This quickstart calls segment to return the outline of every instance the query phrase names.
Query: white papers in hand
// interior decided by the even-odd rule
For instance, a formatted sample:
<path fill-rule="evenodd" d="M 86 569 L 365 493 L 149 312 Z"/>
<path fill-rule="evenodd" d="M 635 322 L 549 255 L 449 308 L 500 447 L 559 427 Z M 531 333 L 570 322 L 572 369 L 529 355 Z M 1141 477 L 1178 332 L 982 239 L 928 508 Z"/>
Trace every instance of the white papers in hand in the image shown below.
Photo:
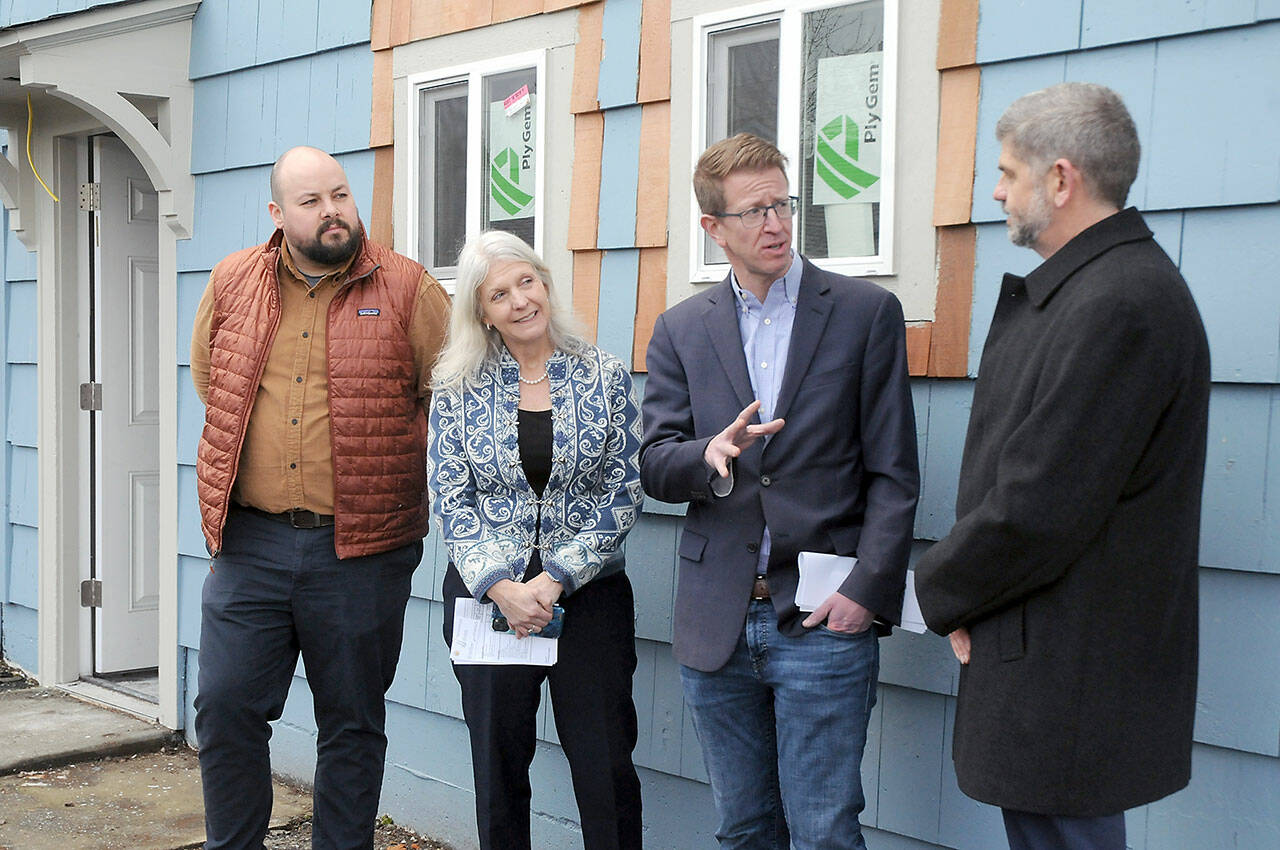
<path fill-rule="evenodd" d="M 795 598 L 796 605 L 801 611 L 811 612 L 817 609 L 832 593 L 836 592 L 852 570 L 857 561 L 854 557 L 805 551 L 801 551 L 798 555 L 799 578 Z"/>
<path fill-rule="evenodd" d="M 531 637 L 518 640 L 514 634 L 492 631 L 492 603 L 479 603 L 470 597 L 459 597 L 455 602 L 452 643 L 450 658 L 454 664 L 513 664 L 551 666 L 556 663 L 558 655 L 558 639 Z"/>
<path fill-rule="evenodd" d="M 837 591 L 858 560 L 854 557 L 803 551 L 798 554 L 799 577 L 795 600 L 798 608 L 805 612 L 813 612 L 833 593 Z M 901 622 L 901 628 L 916 633 L 924 633 L 926 628 L 915 592 L 913 571 L 907 570 Z"/>

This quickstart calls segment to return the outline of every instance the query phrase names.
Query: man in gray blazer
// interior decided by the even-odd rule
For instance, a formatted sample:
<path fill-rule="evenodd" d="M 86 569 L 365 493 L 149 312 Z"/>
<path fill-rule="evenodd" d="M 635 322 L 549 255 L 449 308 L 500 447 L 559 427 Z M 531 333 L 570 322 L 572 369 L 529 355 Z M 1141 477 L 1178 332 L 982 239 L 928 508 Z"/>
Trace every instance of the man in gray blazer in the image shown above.
<path fill-rule="evenodd" d="M 700 159 L 693 179 L 703 227 L 730 259 L 731 275 L 659 316 L 648 348 L 641 472 L 646 492 L 666 502 L 690 502 L 679 548 L 679 582 L 675 609 L 674 650 L 717 805 L 721 848 L 863 849 L 858 816 L 864 805 L 859 768 L 878 677 L 878 637 L 899 620 L 918 489 L 917 450 L 901 308 L 895 296 L 870 282 L 825 272 L 791 250 L 791 230 L 797 199 L 790 196 L 783 155 L 767 141 L 743 133 L 710 146 Z M 838 589 L 807 616 L 794 605 L 801 551 L 856 556 L 857 563 Z"/>
<path fill-rule="evenodd" d="M 1189 783 L 1197 672 L 1197 564 L 1210 376 L 1206 336 L 1187 285 L 1134 208 L 1121 210 L 1139 167 L 1136 126 L 1117 94 L 1102 86 L 1068 82 L 1027 95 L 1012 104 L 995 127 L 1002 145 L 995 199 L 1003 202 L 1013 243 L 1033 248 L 1045 261 L 1025 278 L 1006 274 L 979 368 L 961 471 L 955 527 L 916 564 L 916 587 L 926 621 L 936 633 L 949 634 L 961 664 L 953 749 L 959 787 L 971 797 L 1002 807 L 1011 848 L 1124 850 L 1124 811 L 1170 794 Z"/>

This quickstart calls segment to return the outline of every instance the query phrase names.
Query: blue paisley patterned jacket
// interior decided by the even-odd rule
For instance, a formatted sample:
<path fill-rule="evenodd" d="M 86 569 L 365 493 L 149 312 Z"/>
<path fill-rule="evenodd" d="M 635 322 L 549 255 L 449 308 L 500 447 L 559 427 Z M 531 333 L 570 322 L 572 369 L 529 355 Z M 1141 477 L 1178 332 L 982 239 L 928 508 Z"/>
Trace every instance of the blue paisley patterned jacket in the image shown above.
<path fill-rule="evenodd" d="M 552 470 L 540 502 L 525 477 L 518 447 L 517 407 L 519 399 L 518 364 L 505 350 L 497 367 L 484 371 L 476 383 L 434 391 L 430 408 L 427 474 L 431 503 L 451 559 L 472 595 L 480 600 L 491 586 L 503 578 L 521 581 L 533 549 L 540 504 L 542 525 L 539 546 L 543 568 L 571 593 L 593 578 L 623 569 L 621 543 L 637 517 L 642 498 L 638 464 L 640 422 L 629 373 L 620 360 L 594 347 L 577 356 L 558 351 L 547 362 L 552 404 Z"/>

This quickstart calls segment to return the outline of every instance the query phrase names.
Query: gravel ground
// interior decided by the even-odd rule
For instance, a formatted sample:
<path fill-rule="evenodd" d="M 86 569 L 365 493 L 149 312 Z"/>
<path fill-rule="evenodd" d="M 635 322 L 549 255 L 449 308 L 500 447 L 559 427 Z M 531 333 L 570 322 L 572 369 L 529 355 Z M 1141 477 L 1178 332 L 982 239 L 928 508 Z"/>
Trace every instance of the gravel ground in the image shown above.
<path fill-rule="evenodd" d="M 33 687 L 37 684 L 35 681 L 27 678 L 18 670 L 10 666 L 0 659 L 0 691 L 14 690 L 22 688 Z"/>
<path fill-rule="evenodd" d="M 451 846 L 420 836 L 412 831 L 394 824 L 388 817 L 384 816 L 375 830 L 374 850 L 452 850 Z M 297 819 L 283 828 L 269 832 L 264 845 L 265 850 L 311 850 L 311 824 L 309 819 Z"/>

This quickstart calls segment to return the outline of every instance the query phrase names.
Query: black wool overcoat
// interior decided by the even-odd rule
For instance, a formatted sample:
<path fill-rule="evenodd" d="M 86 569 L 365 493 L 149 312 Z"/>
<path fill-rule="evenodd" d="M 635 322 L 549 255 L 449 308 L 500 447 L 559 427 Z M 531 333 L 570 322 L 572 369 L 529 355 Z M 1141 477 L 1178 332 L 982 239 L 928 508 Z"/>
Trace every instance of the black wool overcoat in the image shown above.
<path fill-rule="evenodd" d="M 959 786 L 970 797 L 1006 808 L 1076 817 L 1112 814 L 1166 796 L 1188 784 L 1197 677 L 1198 547 L 1210 377 L 1208 345 L 1198 312 L 1185 282 L 1133 208 L 1117 213 L 1079 234 L 1024 279 L 1006 274 L 980 365 L 963 457 L 955 526 L 916 566 L 916 588 L 927 623 L 941 635 L 966 626 L 972 634 L 971 662 L 961 669 L 953 751 Z"/>

